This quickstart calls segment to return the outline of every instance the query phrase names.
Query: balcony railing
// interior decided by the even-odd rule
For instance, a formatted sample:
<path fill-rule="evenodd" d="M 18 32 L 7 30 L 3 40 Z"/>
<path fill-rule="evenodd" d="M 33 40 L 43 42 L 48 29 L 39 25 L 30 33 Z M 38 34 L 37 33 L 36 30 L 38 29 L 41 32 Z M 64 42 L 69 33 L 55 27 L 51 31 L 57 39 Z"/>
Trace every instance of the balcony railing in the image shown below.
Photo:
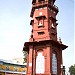
<path fill-rule="evenodd" d="M 58 8 L 56 5 L 53 5 L 57 10 Z"/>
<path fill-rule="evenodd" d="M 40 7 L 44 6 L 49 5 L 58 10 L 58 7 L 56 5 L 52 4 L 48 1 L 42 1 L 38 3 L 33 3 L 32 8 Z"/>
<path fill-rule="evenodd" d="M 39 6 L 38 7 L 43 5 L 47 5 L 48 3 L 48 1 L 42 1 L 38 3 L 33 3 L 33 4 L 32 8 L 33 7 Z"/>
<path fill-rule="evenodd" d="M 30 16 L 32 17 L 35 9 L 38 8 L 39 9 L 40 7 L 44 8 L 42 7 L 48 6 L 52 8 L 50 9 L 54 9 L 52 10 L 56 11 L 56 15 L 58 12 L 59 11 L 57 6 L 48 1 L 40 1 L 42 2 L 34 3 L 33 3 L 31 12 Z"/>

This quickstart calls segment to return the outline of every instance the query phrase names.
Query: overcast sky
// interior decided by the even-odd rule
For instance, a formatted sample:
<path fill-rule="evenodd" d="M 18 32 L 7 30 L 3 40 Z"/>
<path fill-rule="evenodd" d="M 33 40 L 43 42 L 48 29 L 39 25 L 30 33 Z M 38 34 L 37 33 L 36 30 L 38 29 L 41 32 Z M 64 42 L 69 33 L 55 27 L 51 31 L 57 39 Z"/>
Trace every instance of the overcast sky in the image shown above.
<path fill-rule="evenodd" d="M 22 49 L 23 49 L 24 42 L 29 41 L 30 33 L 31 33 L 30 18 L 31 4 L 32 6 L 31 1 L 32 0 L 0 0 L 0 59 L 9 59 L 7 60 L 12 59 L 18 57 L 23 57 Z M 63 62 L 66 67 L 68 67 L 73 64 L 74 64 L 74 1 L 72 0 L 56 0 L 56 4 L 59 8 L 59 12 L 57 16 L 58 24 L 58 37 L 61 37 L 63 44 L 69 45 L 68 46 L 68 48 L 67 49 L 63 51 Z"/>

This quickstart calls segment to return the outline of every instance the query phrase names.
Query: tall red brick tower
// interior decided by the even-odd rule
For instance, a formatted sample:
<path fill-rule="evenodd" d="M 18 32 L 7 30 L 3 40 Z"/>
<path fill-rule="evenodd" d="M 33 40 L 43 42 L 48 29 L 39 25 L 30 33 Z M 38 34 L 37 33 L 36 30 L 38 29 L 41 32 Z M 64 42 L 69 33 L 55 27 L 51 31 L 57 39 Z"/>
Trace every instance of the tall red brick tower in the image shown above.
<path fill-rule="evenodd" d="M 27 68 L 27 74 L 25 75 L 63 75 L 62 72 L 61 66 L 62 64 L 62 50 L 66 49 L 67 47 L 66 45 L 62 44 L 61 40 L 60 38 L 58 42 L 57 39 L 57 25 L 58 25 L 56 21 L 57 21 L 56 16 L 58 12 L 58 7 L 54 5 L 55 1 L 56 0 L 33 0 L 32 3 L 32 8 L 30 16 L 32 17 L 32 19 L 30 23 L 30 24 L 32 27 L 31 36 L 29 42 L 25 42 L 23 50 L 28 52 Z"/>

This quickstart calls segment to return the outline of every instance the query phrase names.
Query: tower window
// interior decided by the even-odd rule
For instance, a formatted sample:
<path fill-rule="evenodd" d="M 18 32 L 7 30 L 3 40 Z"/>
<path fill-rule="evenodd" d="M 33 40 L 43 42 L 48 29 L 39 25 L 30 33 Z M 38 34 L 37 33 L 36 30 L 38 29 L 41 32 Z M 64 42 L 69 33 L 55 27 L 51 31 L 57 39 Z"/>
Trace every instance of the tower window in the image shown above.
<path fill-rule="evenodd" d="M 41 18 L 38 22 L 38 28 L 43 27 L 43 20 Z"/>
<path fill-rule="evenodd" d="M 38 35 L 43 35 L 44 34 L 43 30 L 42 32 L 38 32 Z"/>
<path fill-rule="evenodd" d="M 55 53 L 53 53 L 52 56 L 52 73 L 57 75 L 57 58 Z"/>
<path fill-rule="evenodd" d="M 38 27 L 42 27 L 43 26 L 42 22 L 39 22 Z"/>
<path fill-rule="evenodd" d="M 55 28 L 54 23 L 53 22 L 51 26 L 54 30 Z"/>

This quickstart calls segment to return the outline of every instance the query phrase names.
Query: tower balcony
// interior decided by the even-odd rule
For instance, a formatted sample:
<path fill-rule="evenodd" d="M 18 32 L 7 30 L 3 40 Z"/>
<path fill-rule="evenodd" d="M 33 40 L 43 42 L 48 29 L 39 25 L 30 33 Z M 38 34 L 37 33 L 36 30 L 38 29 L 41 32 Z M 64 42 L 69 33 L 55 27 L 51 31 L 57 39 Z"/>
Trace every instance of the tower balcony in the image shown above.
<path fill-rule="evenodd" d="M 37 6 L 37 8 L 43 6 L 41 7 L 49 5 L 53 7 L 58 10 L 58 7 L 56 5 L 52 4 L 48 1 L 43 1 L 39 3 L 33 3 L 33 4 L 32 8 L 36 8 Z"/>
<path fill-rule="evenodd" d="M 43 2 L 38 3 L 40 2 L 37 3 L 33 3 L 31 12 L 30 16 L 32 17 L 35 9 L 43 8 L 44 7 L 48 7 L 57 12 L 56 13 L 58 13 L 58 11 L 59 11 L 57 6 L 53 4 L 52 4 L 48 1 L 41 1 Z"/>
<path fill-rule="evenodd" d="M 41 1 L 43 2 L 33 3 L 33 4 L 32 8 L 44 6 L 48 4 L 48 1 Z"/>

